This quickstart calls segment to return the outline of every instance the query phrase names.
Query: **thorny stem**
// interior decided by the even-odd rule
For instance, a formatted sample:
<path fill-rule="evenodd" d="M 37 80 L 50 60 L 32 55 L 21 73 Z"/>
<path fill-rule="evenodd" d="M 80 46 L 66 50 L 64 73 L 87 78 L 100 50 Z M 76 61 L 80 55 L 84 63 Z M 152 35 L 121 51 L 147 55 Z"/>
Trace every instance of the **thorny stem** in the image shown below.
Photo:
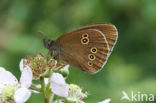
<path fill-rule="evenodd" d="M 47 98 L 45 91 L 46 93 L 45 89 L 45 86 L 44 77 L 40 77 L 41 87 L 42 93 L 43 91 L 44 99 L 44 103 L 49 103 L 49 98 Z"/>

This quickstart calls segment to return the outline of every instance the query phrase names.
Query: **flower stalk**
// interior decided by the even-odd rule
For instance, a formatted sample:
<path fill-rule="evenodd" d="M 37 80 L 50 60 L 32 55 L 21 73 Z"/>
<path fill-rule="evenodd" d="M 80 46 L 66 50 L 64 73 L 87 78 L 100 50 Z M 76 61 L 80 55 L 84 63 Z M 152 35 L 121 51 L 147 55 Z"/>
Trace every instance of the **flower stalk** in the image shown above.
<path fill-rule="evenodd" d="M 42 93 L 43 91 L 44 99 L 44 103 L 49 103 L 49 99 L 46 94 L 45 84 L 44 77 L 40 77 L 41 87 Z"/>

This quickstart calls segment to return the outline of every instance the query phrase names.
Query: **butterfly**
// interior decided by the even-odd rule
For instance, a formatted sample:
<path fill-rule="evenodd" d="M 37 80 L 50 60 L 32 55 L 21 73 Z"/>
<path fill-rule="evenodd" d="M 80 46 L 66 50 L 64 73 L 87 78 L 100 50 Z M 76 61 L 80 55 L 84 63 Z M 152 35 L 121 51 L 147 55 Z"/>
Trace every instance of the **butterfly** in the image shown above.
<path fill-rule="evenodd" d="M 49 49 L 49 50 L 51 54 L 54 58 L 55 59 L 63 61 L 63 62 L 89 73 L 95 73 L 102 69 L 103 67 L 106 63 L 108 58 L 112 52 L 113 49 L 117 41 L 118 37 L 118 33 L 117 28 L 112 24 L 108 24 L 104 23 L 102 24 L 94 24 L 83 26 L 74 30 L 70 31 L 71 32 L 66 33 L 57 39 L 56 41 L 48 39 L 49 40 L 44 39 L 44 44 L 45 48 Z"/>

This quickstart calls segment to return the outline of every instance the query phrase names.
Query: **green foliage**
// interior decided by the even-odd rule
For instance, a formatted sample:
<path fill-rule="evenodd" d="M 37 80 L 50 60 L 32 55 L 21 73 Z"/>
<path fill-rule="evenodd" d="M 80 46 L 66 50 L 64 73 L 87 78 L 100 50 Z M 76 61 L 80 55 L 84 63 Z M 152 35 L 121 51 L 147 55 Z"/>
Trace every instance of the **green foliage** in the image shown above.
<path fill-rule="evenodd" d="M 14 73 L 18 78 L 20 74 L 18 67 L 20 59 L 26 56 L 33 56 L 38 53 L 48 53 L 48 51 L 43 47 L 42 40 L 44 38 L 37 34 L 38 31 L 42 31 L 51 39 L 56 40 L 58 37 L 71 30 L 84 25 L 96 23 L 103 23 L 103 22 L 115 24 L 118 29 L 119 34 L 119 38 L 117 44 L 104 69 L 95 75 L 91 75 L 71 67 L 68 82 L 72 82 L 84 87 L 90 94 L 86 101 L 88 103 L 95 103 L 102 100 L 106 98 L 111 98 L 113 103 L 121 103 L 122 90 L 129 91 L 133 90 L 137 92 L 139 91 L 145 93 L 152 93 L 156 94 L 156 74 L 156 65 L 155 61 L 156 55 L 156 28 L 156 12 L 155 14 L 156 6 L 156 0 L 67 0 L 10 0 L 1 0 L 0 3 L 0 65 L 6 68 L 10 68 L 10 71 Z M 35 103 L 39 102 L 43 100 L 42 95 L 38 94 L 37 96 L 33 95 L 27 103 Z"/>

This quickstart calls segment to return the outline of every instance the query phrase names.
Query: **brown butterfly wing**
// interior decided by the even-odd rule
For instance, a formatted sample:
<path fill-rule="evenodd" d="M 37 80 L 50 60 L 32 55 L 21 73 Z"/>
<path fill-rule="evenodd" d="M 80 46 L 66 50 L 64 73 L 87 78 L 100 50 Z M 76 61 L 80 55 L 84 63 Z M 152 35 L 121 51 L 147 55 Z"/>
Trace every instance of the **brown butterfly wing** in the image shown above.
<path fill-rule="evenodd" d="M 111 24 L 90 24 L 92 25 L 87 25 L 83 27 L 81 27 L 77 29 L 70 32 L 69 33 L 78 31 L 88 29 L 97 29 L 102 32 L 105 36 L 109 46 L 110 52 L 112 51 L 115 44 L 117 40 L 118 36 L 118 34 L 117 30 L 115 26 Z"/>
<path fill-rule="evenodd" d="M 91 28 L 90 28 L 87 26 L 77 29 L 71 32 L 67 33 L 62 36 L 56 41 L 59 45 L 61 47 L 61 51 L 62 51 L 60 55 L 61 59 L 69 64 L 87 72 L 92 73 L 94 73 L 100 70 L 104 65 L 105 64 L 110 53 L 110 49 L 109 44 L 102 30 L 98 29 L 103 27 L 98 26 L 97 28 L 98 24 L 94 24 L 97 25 L 97 26 L 93 28 L 91 24 Z M 86 39 L 87 39 L 87 43 L 85 42 L 84 44 L 83 40 Z M 109 32 L 113 32 L 112 28 L 111 28 Z M 86 33 L 87 37 L 83 37 Z M 95 52 L 91 51 L 93 50 L 97 50 Z M 111 46 L 111 48 L 112 50 L 113 46 Z M 111 24 L 107 24 L 108 26 Z M 114 28 L 113 24 L 111 27 L 113 26 Z M 116 29 L 117 28 L 113 29 L 116 30 Z M 108 27 L 107 28 L 109 31 Z M 100 23 L 99 25 L 101 25 Z M 105 29 L 104 27 L 103 29 Z M 110 37 L 112 37 L 111 35 Z"/>

